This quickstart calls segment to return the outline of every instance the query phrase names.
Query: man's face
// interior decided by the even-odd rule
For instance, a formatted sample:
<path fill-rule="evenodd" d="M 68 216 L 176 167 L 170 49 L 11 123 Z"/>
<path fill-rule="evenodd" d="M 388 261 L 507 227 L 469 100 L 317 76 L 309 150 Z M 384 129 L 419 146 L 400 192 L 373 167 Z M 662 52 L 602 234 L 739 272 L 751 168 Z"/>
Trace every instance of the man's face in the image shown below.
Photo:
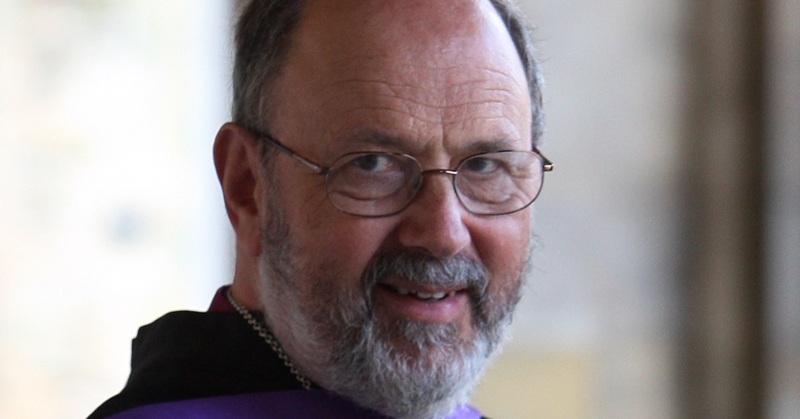
<path fill-rule="evenodd" d="M 260 300 L 271 328 L 301 370 L 323 386 L 346 394 L 360 391 L 357 384 L 387 387 L 386 393 L 408 392 L 406 405 L 419 404 L 426 392 L 432 398 L 454 397 L 440 392 L 454 391 L 462 398 L 488 356 L 500 341 L 519 293 L 521 278 L 529 255 L 530 210 L 499 216 L 479 216 L 469 213 L 457 200 L 450 175 L 428 175 L 410 207 L 396 215 L 368 219 L 339 212 L 326 198 L 325 178 L 284 155 L 274 154 L 263 211 L 264 248 Z M 312 1 L 293 37 L 292 47 L 278 84 L 268 130 L 282 142 L 305 157 L 326 166 L 345 153 L 360 151 L 392 151 L 414 155 L 425 169 L 455 167 L 463 158 L 479 152 L 505 150 L 530 150 L 530 103 L 522 65 L 505 29 L 489 4 L 402 0 L 381 2 Z M 359 400 L 377 409 L 381 401 Z M 394 413 L 410 412 L 409 407 L 397 408 Z M 394 388 L 387 382 L 398 376 Z"/>

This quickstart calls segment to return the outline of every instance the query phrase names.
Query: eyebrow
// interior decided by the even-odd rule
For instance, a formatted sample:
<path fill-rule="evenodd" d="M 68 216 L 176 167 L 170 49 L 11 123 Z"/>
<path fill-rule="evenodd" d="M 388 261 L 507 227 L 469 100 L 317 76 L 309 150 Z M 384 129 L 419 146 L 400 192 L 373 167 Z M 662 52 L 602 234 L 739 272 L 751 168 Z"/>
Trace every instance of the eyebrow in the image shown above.
<path fill-rule="evenodd" d="M 359 150 L 365 147 L 374 147 L 398 151 L 414 155 L 423 152 L 426 147 L 404 136 L 392 134 L 387 132 L 369 128 L 371 129 L 363 129 L 348 137 L 348 148 L 352 147 Z M 506 136 L 494 138 L 484 139 L 472 141 L 465 141 L 464 147 L 458 149 L 458 154 L 469 155 L 490 152 L 509 150 L 513 149 L 512 143 L 518 141 Z"/>
<path fill-rule="evenodd" d="M 506 137 L 500 138 L 479 140 L 468 143 L 470 144 L 463 150 L 469 155 L 481 153 L 502 151 L 507 150 L 513 150 L 512 142 L 517 141 Z"/>
<path fill-rule="evenodd" d="M 370 128 L 364 128 L 357 131 L 347 137 L 347 142 L 348 146 L 354 146 L 358 147 L 365 146 L 377 146 L 383 148 L 392 148 L 402 150 L 406 150 L 412 147 L 413 141 L 405 137 Z"/>

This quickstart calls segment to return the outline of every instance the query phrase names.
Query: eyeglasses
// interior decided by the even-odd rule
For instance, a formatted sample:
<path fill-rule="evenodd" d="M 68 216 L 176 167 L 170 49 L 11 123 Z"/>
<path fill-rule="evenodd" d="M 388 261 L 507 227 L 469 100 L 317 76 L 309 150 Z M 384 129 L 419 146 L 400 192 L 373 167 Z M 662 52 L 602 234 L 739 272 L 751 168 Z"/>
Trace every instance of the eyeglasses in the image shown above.
<path fill-rule="evenodd" d="M 392 152 L 352 152 L 339 157 L 327 168 L 299 155 L 268 134 L 250 130 L 254 136 L 265 141 L 325 178 L 328 200 L 340 211 L 353 215 L 368 217 L 379 217 L 397 214 L 409 206 L 421 187 L 423 176 L 431 174 L 452 175 L 455 194 L 461 203 L 469 212 L 479 215 L 500 215 L 514 213 L 527 207 L 535 200 L 542 188 L 544 172 L 553 171 L 553 164 L 535 149 L 531 151 L 517 151 L 509 150 L 475 154 L 464 159 L 453 169 L 435 169 L 423 170 L 417 159 L 407 154 Z"/>

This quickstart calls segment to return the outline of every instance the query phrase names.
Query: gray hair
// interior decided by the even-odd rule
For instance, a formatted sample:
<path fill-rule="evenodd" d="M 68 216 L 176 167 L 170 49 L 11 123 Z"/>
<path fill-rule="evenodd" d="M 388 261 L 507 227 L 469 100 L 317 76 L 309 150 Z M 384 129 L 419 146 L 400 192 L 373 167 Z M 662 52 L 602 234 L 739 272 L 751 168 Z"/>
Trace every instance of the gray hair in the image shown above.
<path fill-rule="evenodd" d="M 268 131 L 265 126 L 269 117 L 274 84 L 279 74 L 291 46 L 292 34 L 302 15 L 306 4 L 306 0 L 253 0 L 244 6 L 237 22 L 235 33 L 235 59 L 233 73 L 233 93 L 232 116 L 234 121 L 246 127 L 263 131 Z M 543 79 L 536 57 L 530 33 L 525 24 L 525 18 L 518 6 L 511 0 L 491 0 L 492 4 L 502 19 L 511 37 L 526 72 L 532 110 L 532 142 L 535 147 L 540 142 L 544 127 L 544 120 L 541 91 Z"/>

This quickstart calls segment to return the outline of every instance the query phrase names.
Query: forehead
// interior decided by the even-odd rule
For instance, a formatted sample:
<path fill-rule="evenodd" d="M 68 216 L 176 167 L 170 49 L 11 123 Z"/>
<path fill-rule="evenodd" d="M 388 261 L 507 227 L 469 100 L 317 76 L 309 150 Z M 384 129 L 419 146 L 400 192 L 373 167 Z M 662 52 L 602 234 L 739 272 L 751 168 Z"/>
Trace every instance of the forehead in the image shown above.
<path fill-rule="evenodd" d="M 530 106 L 523 68 L 509 35 L 490 4 L 478 1 L 341 1 L 316 0 L 311 2 L 296 31 L 285 67 L 278 83 L 279 121 L 285 132 L 277 135 L 284 137 L 306 131 L 304 139 L 312 138 L 316 145 L 345 141 L 354 132 L 385 131 L 387 136 L 416 138 L 415 146 L 424 147 L 433 140 L 460 142 L 509 138 L 529 141 Z"/>

